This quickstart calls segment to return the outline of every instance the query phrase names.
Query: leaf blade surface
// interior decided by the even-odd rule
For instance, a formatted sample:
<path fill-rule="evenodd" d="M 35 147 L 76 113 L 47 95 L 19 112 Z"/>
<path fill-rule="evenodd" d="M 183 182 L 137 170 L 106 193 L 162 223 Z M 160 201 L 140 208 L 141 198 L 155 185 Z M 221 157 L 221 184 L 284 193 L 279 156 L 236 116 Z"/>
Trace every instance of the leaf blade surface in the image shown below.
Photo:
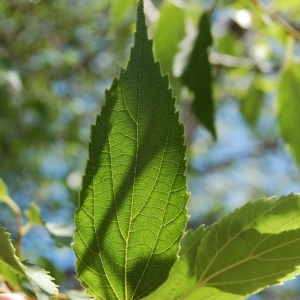
<path fill-rule="evenodd" d="M 89 156 L 78 208 L 76 214 L 76 227 L 74 247 L 77 258 L 77 271 L 79 278 L 89 294 L 99 299 L 139 299 L 147 295 L 165 281 L 172 266 L 177 259 L 178 245 L 187 220 L 186 209 L 187 194 L 185 172 L 186 168 L 185 153 L 186 149 L 183 136 L 183 125 L 179 123 L 167 77 L 162 77 L 159 64 L 154 62 L 152 50 L 152 42 L 148 40 L 142 0 L 138 6 L 138 19 L 134 46 L 131 50 L 130 60 L 126 68 L 121 70 L 119 79 L 115 79 L 110 90 L 106 92 L 106 101 L 92 129 Z"/>
<path fill-rule="evenodd" d="M 207 292 L 209 287 L 228 294 L 232 294 L 232 297 L 247 296 L 257 292 L 270 285 L 275 285 L 294 278 L 300 271 L 300 216 L 299 212 L 300 204 L 300 195 L 291 195 L 271 198 L 248 203 L 212 226 L 198 250 L 196 266 L 196 278 L 197 282 L 193 288 L 180 299 L 191 299 L 203 290 Z M 206 299 L 218 299 L 219 295 L 209 298 L 209 292 Z"/>
<path fill-rule="evenodd" d="M 215 111 L 212 90 L 212 76 L 211 65 L 209 61 L 209 55 L 208 50 L 213 41 L 211 33 L 211 26 L 208 12 L 201 16 L 198 28 L 199 31 L 195 41 L 194 46 L 190 54 L 185 68 L 181 76 L 182 82 L 185 85 L 194 93 L 194 100 L 192 104 L 192 108 L 197 118 L 212 134 L 216 140 L 216 133 L 214 121 L 214 117 Z"/>

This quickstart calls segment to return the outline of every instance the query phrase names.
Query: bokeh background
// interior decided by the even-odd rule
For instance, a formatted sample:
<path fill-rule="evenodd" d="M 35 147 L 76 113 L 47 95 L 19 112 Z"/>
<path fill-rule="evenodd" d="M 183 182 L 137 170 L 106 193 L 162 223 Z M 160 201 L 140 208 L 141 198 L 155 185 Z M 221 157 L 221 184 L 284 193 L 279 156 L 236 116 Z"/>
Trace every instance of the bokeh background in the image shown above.
<path fill-rule="evenodd" d="M 249 1 L 145 0 L 145 9 L 150 37 L 154 38 L 155 58 L 161 61 L 164 73 L 169 73 L 180 113 L 186 128 L 186 137 L 188 144 L 188 182 L 191 195 L 188 208 L 190 216 L 188 227 L 193 228 L 203 223 L 209 225 L 248 201 L 254 201 L 260 198 L 300 191 L 300 170 L 281 136 L 278 123 L 278 108 L 277 104 L 278 82 L 283 67 L 287 60 L 299 61 L 300 57 L 299 37 L 300 33 L 300 5 L 298 0 Z M 126 65 L 133 40 L 135 16 L 135 0 L 63 0 L 57 1 L 35 0 L 1 0 L 0 5 L 0 177 L 6 182 L 11 196 L 24 212 L 33 201 L 40 208 L 42 217 L 45 222 L 73 227 L 73 219 L 88 153 L 87 149 L 90 138 L 90 126 L 100 112 L 105 90 L 110 87 L 113 78 L 119 74 L 120 67 Z M 213 79 L 213 95 L 216 111 L 215 118 L 217 140 L 198 122 L 191 108 L 193 96 L 178 78 L 184 62 L 185 51 L 190 48 L 197 29 L 199 18 L 204 11 L 210 11 L 211 28 L 213 43 L 210 51 Z M 24 258 L 49 270 L 61 286 L 62 291 L 80 287 L 75 279 L 74 254 L 70 247 L 57 247 L 43 226 L 34 226 L 22 240 L 22 251 Z M 300 279 L 279 287 L 270 288 L 251 299 L 300 299 Z M 17 233 L 15 218 L 10 208 L 0 202 L 0 222 L 15 238 Z"/>

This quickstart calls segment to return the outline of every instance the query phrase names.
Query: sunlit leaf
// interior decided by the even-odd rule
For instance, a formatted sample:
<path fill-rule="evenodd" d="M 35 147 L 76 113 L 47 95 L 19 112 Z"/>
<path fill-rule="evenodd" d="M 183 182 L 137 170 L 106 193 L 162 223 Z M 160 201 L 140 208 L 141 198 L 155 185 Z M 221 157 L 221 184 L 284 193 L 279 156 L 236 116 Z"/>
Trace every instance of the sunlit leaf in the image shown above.
<path fill-rule="evenodd" d="M 0 199 L 3 199 L 9 195 L 7 186 L 4 181 L 0 178 Z"/>
<path fill-rule="evenodd" d="M 186 209 L 187 194 L 185 172 L 186 168 L 185 153 L 186 149 L 183 136 L 184 129 L 178 120 L 178 112 L 175 112 L 175 101 L 170 90 L 167 77 L 162 77 L 159 64 L 154 62 L 152 50 L 152 42 L 148 40 L 142 0 L 138 6 L 138 18 L 134 44 L 127 67 L 121 70 L 119 79 L 115 79 L 110 90 L 106 92 L 106 101 L 92 129 L 88 160 L 81 193 L 79 207 L 76 213 L 76 227 L 74 247 L 77 258 L 76 264 L 78 277 L 89 294 L 99 299 L 139 299 L 149 294 L 165 281 L 172 266 L 177 259 L 179 244 L 187 220 Z"/>
<path fill-rule="evenodd" d="M 0 252 L 0 260 L 5 264 L 15 271 L 16 273 L 25 277 L 28 279 L 36 295 L 39 300 L 45 300 L 50 299 L 50 296 L 57 293 L 57 289 L 56 285 L 52 281 L 52 279 L 45 270 L 43 270 L 35 266 L 21 263 L 18 257 L 16 256 L 15 251 L 10 239 L 10 235 L 4 230 L 6 229 L 0 226 L 0 239 L 1 243 Z"/>
<path fill-rule="evenodd" d="M 227 297 L 234 297 L 251 295 L 270 285 L 275 285 L 294 278 L 300 271 L 300 195 L 290 195 L 276 198 L 265 199 L 249 203 L 225 217 L 211 227 L 204 239 L 198 251 L 196 266 L 196 273 L 197 283 L 185 294 L 183 299 L 222 299 L 222 292 L 227 293 Z M 209 290 L 217 296 L 209 295 Z"/>
<path fill-rule="evenodd" d="M 133 8 L 136 1 L 137 0 L 114 0 L 112 6 L 111 11 L 112 17 L 114 24 L 114 26 L 118 26 L 122 20 L 126 15 L 129 11 L 132 6 Z"/>
<path fill-rule="evenodd" d="M 14 201 L 14 200 L 10 198 L 9 193 L 7 186 L 4 181 L 0 178 L 0 202 L 4 202 L 5 203 L 12 209 L 15 214 L 20 214 L 20 210 L 18 206 Z"/>
<path fill-rule="evenodd" d="M 278 95 L 277 100 L 278 106 L 279 122 L 280 130 L 281 134 L 285 141 L 289 146 L 292 153 L 299 166 L 300 164 L 300 136 L 299 132 L 300 124 L 300 103 L 299 99 L 300 91 L 300 65 L 296 64 L 291 64 L 288 68 L 283 71 L 279 80 Z"/>
<path fill-rule="evenodd" d="M 169 74 L 170 82 L 172 87 L 175 94 L 179 94 L 180 84 L 179 79 L 174 77 L 172 72 L 173 62 L 175 56 L 178 50 L 178 45 L 185 35 L 185 25 L 184 14 L 183 10 L 179 7 L 168 1 L 164 3 L 164 4 L 160 10 L 160 16 L 155 29 L 154 36 L 154 50 L 155 56 L 160 62 L 163 74 Z M 172 30 L 170 30 L 170 24 L 172 24 Z M 173 89 L 177 89 L 177 92 Z"/>
<path fill-rule="evenodd" d="M 188 87 L 194 94 L 194 100 L 192 106 L 194 112 L 201 124 L 207 128 L 212 134 L 214 138 L 216 138 L 216 134 L 214 122 L 214 111 L 215 113 L 212 91 L 212 80 L 211 65 L 209 61 L 209 56 L 208 49 L 212 44 L 211 27 L 208 13 L 205 13 L 201 16 L 198 28 L 199 32 L 196 38 L 194 46 L 189 58 L 186 66 L 181 77 L 182 83 Z"/>

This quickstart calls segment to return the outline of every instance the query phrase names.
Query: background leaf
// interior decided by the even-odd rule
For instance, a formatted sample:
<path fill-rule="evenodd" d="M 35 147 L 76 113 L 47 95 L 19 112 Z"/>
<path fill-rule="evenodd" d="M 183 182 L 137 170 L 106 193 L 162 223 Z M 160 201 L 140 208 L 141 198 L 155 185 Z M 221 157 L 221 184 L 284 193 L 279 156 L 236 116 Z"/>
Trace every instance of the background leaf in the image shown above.
<path fill-rule="evenodd" d="M 256 74 L 256 75 L 245 97 L 242 98 L 241 107 L 240 106 L 241 112 L 246 120 L 250 125 L 254 126 L 259 117 L 261 108 L 263 104 L 264 96 L 265 95 L 260 86 L 260 76 Z"/>
<path fill-rule="evenodd" d="M 0 260 L 11 268 L 17 273 L 27 278 L 29 281 L 36 295 L 39 300 L 45 300 L 50 299 L 50 296 L 56 294 L 58 291 L 56 285 L 52 281 L 52 279 L 45 270 L 43 270 L 35 266 L 25 263 L 26 264 L 21 263 L 19 259 L 15 254 L 15 250 L 11 242 L 9 234 L 5 230 L 1 225 L 0 227 L 0 239 L 1 243 L 0 252 Z"/>
<path fill-rule="evenodd" d="M 214 123 L 214 105 L 212 93 L 212 78 L 211 67 L 208 55 L 208 49 L 212 44 L 212 38 L 210 30 L 211 25 L 210 24 L 209 15 L 205 13 L 201 16 L 198 28 L 199 31 L 195 41 L 194 47 L 190 55 L 186 66 L 181 77 L 182 83 L 188 87 L 194 94 L 194 100 L 192 104 L 193 111 L 199 120 L 212 134 L 215 139 L 216 137 L 216 133 Z"/>
<path fill-rule="evenodd" d="M 120 24 L 122 20 L 126 15 L 129 11 L 131 7 L 133 7 L 136 1 L 137 0 L 114 0 L 112 5 L 111 12 L 113 20 L 114 26 L 116 27 Z"/>
<path fill-rule="evenodd" d="M 203 241 L 198 251 L 196 266 L 196 272 L 197 284 L 184 295 L 182 299 L 191 299 L 205 291 L 208 299 L 222 299 L 214 296 L 218 298 L 209 297 L 208 288 L 213 287 L 212 292 L 216 293 L 215 289 L 238 296 L 245 296 L 255 293 L 269 285 L 276 285 L 292 278 L 300 272 L 300 216 L 299 212 L 300 202 L 300 195 L 288 195 L 278 199 L 274 197 L 267 200 L 262 200 L 252 203 L 248 203 L 212 226 Z M 202 295 L 201 299 L 205 299 Z"/>
<path fill-rule="evenodd" d="M 159 64 L 154 62 L 152 50 L 152 42 L 148 40 L 142 0 L 138 6 L 138 19 L 134 46 L 131 51 L 130 59 L 126 69 L 121 69 L 120 79 L 115 79 L 110 90 L 106 92 L 106 101 L 92 129 L 89 156 L 80 197 L 80 203 L 76 215 L 76 227 L 74 247 L 77 258 L 77 271 L 78 277 L 89 294 L 98 298 L 111 299 L 140 299 L 153 291 L 167 279 L 169 271 L 177 259 L 180 239 L 187 221 L 186 208 L 187 197 L 185 172 L 186 168 L 185 153 L 186 149 L 183 136 L 184 130 L 178 119 L 178 114 L 175 110 L 175 101 L 172 95 L 167 77 L 162 77 Z"/>
<path fill-rule="evenodd" d="M 184 38 L 185 34 L 185 26 L 184 13 L 182 9 L 171 2 L 165 1 L 162 6 L 160 10 L 160 16 L 155 28 L 154 37 L 154 52 L 155 56 L 160 62 L 163 74 L 168 74 L 170 79 L 170 83 L 172 88 L 175 95 L 179 94 L 181 87 L 179 79 L 174 77 L 172 69 L 173 65 L 173 61 L 176 54 L 178 50 L 178 45 L 180 41 Z M 172 30 L 170 30 L 169 24 L 172 24 Z"/>
<path fill-rule="evenodd" d="M 300 80 L 300 65 L 296 64 L 292 64 L 283 70 L 280 80 L 279 78 L 278 96 L 277 100 L 279 112 L 279 122 L 280 130 L 281 134 L 285 141 L 289 146 L 292 153 L 299 166 L 300 164 L 300 136 L 299 132 L 300 124 L 300 100 L 299 102 L 300 88 L 299 82 Z"/>

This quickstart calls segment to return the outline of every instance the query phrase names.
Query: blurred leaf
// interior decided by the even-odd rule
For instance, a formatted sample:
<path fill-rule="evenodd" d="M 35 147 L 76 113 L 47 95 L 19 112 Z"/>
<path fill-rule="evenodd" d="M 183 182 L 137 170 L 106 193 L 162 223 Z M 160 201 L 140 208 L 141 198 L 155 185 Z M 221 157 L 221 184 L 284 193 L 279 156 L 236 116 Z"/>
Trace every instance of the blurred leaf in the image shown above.
<path fill-rule="evenodd" d="M 66 294 L 69 300 L 84 300 L 93 299 L 87 295 L 82 291 L 72 290 L 68 290 L 70 291 L 66 291 Z"/>
<path fill-rule="evenodd" d="M 299 166 L 300 164 L 300 135 L 299 131 L 300 125 L 300 103 L 299 99 L 300 91 L 300 65 L 296 64 L 292 64 L 282 71 L 279 81 L 278 94 L 277 98 L 279 119 L 279 125 L 281 134 L 285 141 L 289 146 L 290 150 Z"/>
<path fill-rule="evenodd" d="M 0 202 L 3 202 L 7 204 L 12 210 L 17 217 L 21 215 L 21 212 L 19 207 L 11 197 L 10 199 L 9 192 L 7 186 L 4 181 L 0 178 Z"/>
<path fill-rule="evenodd" d="M 57 247 L 70 247 L 73 240 L 74 234 L 74 229 L 72 226 L 56 223 L 44 222 L 40 214 L 40 210 L 36 203 L 31 202 L 29 208 L 24 211 L 25 214 L 28 219 L 28 223 L 24 226 L 23 231 L 23 235 L 27 233 L 31 228 L 32 226 L 37 225 L 43 226 L 49 233 L 51 237 L 55 243 Z"/>
<path fill-rule="evenodd" d="M 196 231 L 191 230 L 185 233 L 180 243 L 181 247 L 179 255 L 181 257 L 176 262 L 172 268 L 169 275 L 168 280 L 153 293 L 149 296 L 145 298 L 148 300 L 153 299 L 153 300 L 160 299 L 177 299 L 184 294 L 187 290 L 195 285 L 196 278 L 195 275 L 195 267 L 197 252 L 200 245 L 207 232 L 206 228 L 204 226 L 200 226 Z"/>
<path fill-rule="evenodd" d="M 279 11 L 286 10 L 299 9 L 299 1 L 297 0 L 284 0 L 286 1 L 278 0 L 273 0 L 271 3 L 273 9 Z"/>
<path fill-rule="evenodd" d="M 27 217 L 29 222 L 33 224 L 38 225 L 44 226 L 44 222 L 41 217 L 40 214 L 40 210 L 37 204 L 33 202 L 31 202 L 29 208 L 24 210 L 24 213 L 26 217 Z"/>
<path fill-rule="evenodd" d="M 8 195 L 9 197 L 9 194 L 7 186 L 4 181 L 0 178 L 0 200 L 5 199 Z"/>
<path fill-rule="evenodd" d="M 71 244 L 73 240 L 74 234 L 74 228 L 71 226 L 66 225 L 62 224 L 46 222 L 45 227 L 47 229 L 55 243 L 58 247 L 70 247 Z"/>
<path fill-rule="evenodd" d="M 130 10 L 130 8 L 133 8 L 136 1 L 137 0 L 114 0 L 112 5 L 111 12 L 114 26 L 116 27 L 120 24 L 122 20 Z"/>
<path fill-rule="evenodd" d="M 25 277 L 29 280 L 32 287 L 36 295 L 39 300 L 43 300 L 50 299 L 50 296 L 56 294 L 58 291 L 56 285 L 52 282 L 52 278 L 48 275 L 46 271 L 39 268 L 35 266 L 27 264 L 22 264 L 19 259 L 15 254 L 15 250 L 11 242 L 9 234 L 5 230 L 1 225 L 0 227 L 0 239 L 1 243 L 0 252 L 0 260 L 4 263 L 10 267 L 17 273 Z"/>
<path fill-rule="evenodd" d="M 169 74 L 170 83 L 172 88 L 175 95 L 178 95 L 180 90 L 180 83 L 179 79 L 174 77 L 172 69 L 174 57 L 178 50 L 178 45 L 185 35 L 185 25 L 184 14 L 183 10 L 175 5 L 171 2 L 165 1 L 163 5 L 160 10 L 160 16 L 155 28 L 154 37 L 154 52 L 155 56 L 160 62 L 163 74 Z M 170 24 L 172 24 L 172 30 L 170 30 Z"/>
<path fill-rule="evenodd" d="M 211 66 L 209 60 L 208 48 L 212 45 L 212 38 L 210 30 L 211 25 L 210 24 L 209 15 L 205 13 L 200 17 L 199 28 L 198 26 L 199 32 L 195 42 L 194 47 L 191 53 L 186 67 L 185 68 L 181 77 L 182 83 L 188 87 L 194 94 L 195 99 L 192 105 L 193 110 L 199 121 L 204 126 L 210 131 L 216 140 L 216 134 L 214 122 L 214 112 L 215 114 L 212 92 L 212 81 Z"/>
<path fill-rule="evenodd" d="M 77 257 L 76 265 L 78 277 L 89 294 L 100 299 L 140 299 L 148 295 L 167 279 L 169 271 L 177 259 L 180 239 L 187 221 L 186 204 L 188 195 L 186 190 L 184 129 L 178 120 L 179 116 L 175 109 L 175 101 L 168 86 L 168 78 L 161 75 L 159 63 L 154 62 L 152 50 L 152 41 L 148 40 L 143 7 L 143 1 L 139 1 L 134 46 L 131 50 L 130 59 L 126 68 L 121 70 L 119 79 L 115 79 L 110 90 L 106 92 L 106 101 L 92 129 L 88 160 L 75 221 L 76 225 L 75 240 L 73 247 Z"/>
<path fill-rule="evenodd" d="M 260 78 L 260 76 L 256 76 L 248 90 L 248 92 L 244 98 L 242 100 L 240 109 L 245 119 L 249 124 L 253 126 L 256 122 L 259 116 L 261 108 L 263 103 L 264 97 L 264 93 L 259 86 Z"/>
<path fill-rule="evenodd" d="M 7 264 L 3 263 L 0 259 L 0 278 L 8 282 L 15 287 L 20 288 L 18 289 L 22 290 L 22 287 L 19 280 L 19 276 L 17 272 L 16 272 L 10 267 Z"/>
<path fill-rule="evenodd" d="M 267 286 L 279 284 L 287 280 L 293 279 L 300 271 L 300 216 L 299 212 L 300 206 L 300 195 L 291 195 L 278 198 L 274 197 L 248 203 L 210 227 L 198 251 L 196 265 L 196 285 L 185 294 L 187 299 L 233 299 L 250 295 L 259 291 Z M 234 294 L 223 297 L 222 292 Z"/>

